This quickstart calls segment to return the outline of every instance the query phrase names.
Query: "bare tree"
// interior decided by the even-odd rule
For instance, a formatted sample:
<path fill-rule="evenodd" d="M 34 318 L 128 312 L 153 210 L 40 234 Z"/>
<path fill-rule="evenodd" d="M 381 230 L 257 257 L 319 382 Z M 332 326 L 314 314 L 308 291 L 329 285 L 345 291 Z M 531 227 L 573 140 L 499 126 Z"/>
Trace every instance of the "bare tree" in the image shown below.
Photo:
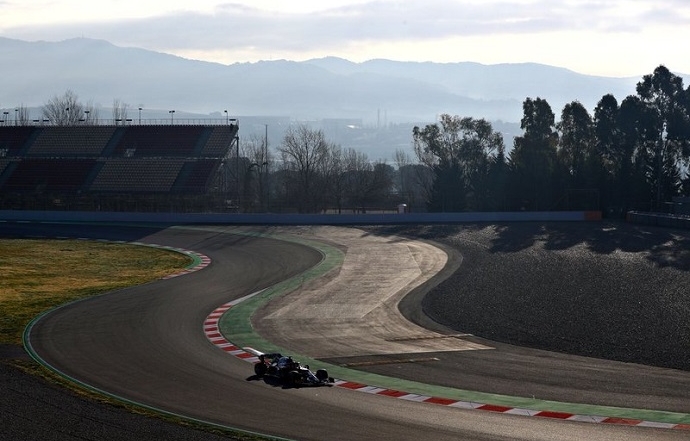
<path fill-rule="evenodd" d="M 29 109 L 22 104 L 15 108 L 15 116 L 14 125 L 18 125 L 25 126 L 31 124 Z"/>
<path fill-rule="evenodd" d="M 242 182 L 244 182 L 243 194 L 244 198 L 243 203 L 245 210 L 254 210 L 257 204 L 262 207 L 263 211 L 267 209 L 266 205 L 268 200 L 267 188 L 267 184 L 269 160 L 269 155 L 267 147 L 265 143 L 265 139 L 257 135 L 253 135 L 242 144 L 240 155 L 247 158 L 248 162 L 248 166 L 240 173 L 243 173 Z"/>
<path fill-rule="evenodd" d="M 332 143 L 328 143 L 327 154 L 319 167 L 319 182 L 318 187 L 320 188 L 319 197 L 319 202 L 323 208 L 327 208 L 336 206 L 339 212 L 341 208 L 343 195 L 343 182 L 342 178 L 343 164 L 343 153 L 342 149 L 339 145 Z"/>
<path fill-rule="evenodd" d="M 409 200 L 410 190 L 409 192 L 410 183 L 408 174 L 404 172 L 412 162 L 410 155 L 405 151 L 401 149 L 397 149 L 394 154 L 394 159 L 397 169 L 397 176 L 396 185 L 398 193 L 403 200 Z"/>
<path fill-rule="evenodd" d="M 353 208 L 358 207 L 363 210 L 366 203 L 368 189 L 372 178 L 371 173 L 373 169 L 366 154 L 350 148 L 345 150 L 344 157 L 344 168 L 343 172 L 344 176 L 344 192 L 347 201 Z"/>
<path fill-rule="evenodd" d="M 84 115 L 85 108 L 78 100 L 77 94 L 71 90 L 67 90 L 64 95 L 60 96 L 56 95 L 52 98 L 43 106 L 42 110 L 43 118 L 49 120 L 51 124 L 61 126 L 76 125 Z"/>
<path fill-rule="evenodd" d="M 88 100 L 90 101 L 85 105 L 84 112 L 84 116 L 83 121 L 87 124 L 97 124 L 99 119 L 99 108 L 95 107 L 92 100 Z"/>
<path fill-rule="evenodd" d="M 319 175 L 328 159 L 329 151 L 329 145 L 321 130 L 313 130 L 305 125 L 300 125 L 296 128 L 290 127 L 285 134 L 281 146 L 278 150 L 281 154 L 285 169 L 285 178 L 293 180 L 295 184 L 290 186 L 294 194 L 296 204 L 299 212 L 316 212 L 319 208 L 319 196 L 321 189 L 319 185 Z"/>
<path fill-rule="evenodd" d="M 119 99 L 114 99 L 113 104 L 112 112 L 113 118 L 115 125 L 126 124 L 126 122 L 128 115 L 129 104 L 123 102 Z"/>
<path fill-rule="evenodd" d="M 354 208 L 365 211 L 367 207 L 376 206 L 380 207 L 388 204 L 392 183 L 393 169 L 384 162 L 380 161 L 372 164 L 366 154 L 352 149 L 346 149 L 343 158 L 344 165 L 343 170 L 344 193 L 349 204 Z"/>
<path fill-rule="evenodd" d="M 75 125 L 91 121 L 98 120 L 98 111 L 93 105 L 91 101 L 86 105 L 80 102 L 76 93 L 68 89 L 63 96 L 56 95 L 47 102 L 42 108 L 42 115 L 43 119 L 48 120 L 51 124 L 60 126 Z"/>

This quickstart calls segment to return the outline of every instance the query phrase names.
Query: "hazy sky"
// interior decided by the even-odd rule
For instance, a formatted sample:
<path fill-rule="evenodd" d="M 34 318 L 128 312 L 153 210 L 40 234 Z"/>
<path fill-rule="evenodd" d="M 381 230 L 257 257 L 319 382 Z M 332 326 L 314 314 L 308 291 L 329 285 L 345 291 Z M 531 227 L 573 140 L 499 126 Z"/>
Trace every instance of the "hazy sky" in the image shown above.
<path fill-rule="evenodd" d="M 535 62 L 565 67 L 581 73 L 611 76 L 638 76 L 649 73 L 661 63 L 676 73 L 690 74 L 690 0 L 335 0 L 282 1 L 264 0 L 168 0 L 160 1 L 138 0 L 0 0 L 0 36 L 32 41 L 39 40 L 56 41 L 77 37 L 103 39 L 119 46 L 132 46 L 225 64 L 272 59 L 302 60 L 326 56 L 337 56 L 354 61 L 382 58 L 395 60 L 449 62 L 472 61 L 488 64 L 519 62 Z"/>

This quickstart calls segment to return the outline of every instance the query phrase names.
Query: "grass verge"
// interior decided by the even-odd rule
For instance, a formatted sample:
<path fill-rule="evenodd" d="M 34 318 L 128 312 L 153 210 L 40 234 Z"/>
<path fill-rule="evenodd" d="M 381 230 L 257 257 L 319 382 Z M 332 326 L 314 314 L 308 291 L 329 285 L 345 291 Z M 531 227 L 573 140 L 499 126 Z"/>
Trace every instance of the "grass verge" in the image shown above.
<path fill-rule="evenodd" d="M 182 270 L 193 262 L 193 258 L 174 251 L 137 245 L 72 239 L 48 240 L 26 239 L 0 239 L 0 345 L 12 345 L 21 346 L 23 331 L 32 319 L 38 315 L 62 304 L 114 290 L 153 281 Z M 131 412 L 161 419 L 190 428 L 228 437 L 240 441 L 259 441 L 267 438 L 211 426 L 177 417 L 157 413 L 141 407 L 103 396 L 69 381 L 31 360 L 13 359 L 2 361 L 28 374 L 39 377 L 52 384 L 60 385 L 83 398 L 102 404 L 118 406 Z"/>
<path fill-rule="evenodd" d="M 113 290 L 156 280 L 178 271 L 191 263 L 192 259 L 185 255 L 167 250 L 140 246 L 96 241 L 70 240 L 1 239 L 0 244 L 0 344 L 21 344 L 23 330 L 35 316 L 60 304 Z"/>

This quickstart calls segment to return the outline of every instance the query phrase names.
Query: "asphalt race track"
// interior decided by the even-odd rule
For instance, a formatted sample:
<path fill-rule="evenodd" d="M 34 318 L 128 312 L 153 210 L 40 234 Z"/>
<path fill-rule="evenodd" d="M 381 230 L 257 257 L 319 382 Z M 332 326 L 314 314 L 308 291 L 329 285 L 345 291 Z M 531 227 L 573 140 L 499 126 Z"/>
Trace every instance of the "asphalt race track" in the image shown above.
<path fill-rule="evenodd" d="M 14 225 L 17 234 L 90 237 L 144 242 L 192 250 L 209 256 L 212 262 L 207 268 L 187 275 L 118 291 L 63 307 L 45 316 L 34 325 L 30 337 L 33 348 L 43 359 L 66 375 L 107 393 L 164 411 L 214 423 L 285 438 L 305 440 L 411 440 L 427 439 L 444 440 L 470 439 L 477 440 L 565 440 L 604 439 L 608 440 L 687 439 L 688 431 L 682 431 L 558 421 L 465 410 L 399 400 L 337 388 L 286 389 L 251 380 L 252 366 L 219 350 L 207 340 L 202 328 L 207 315 L 221 304 L 258 291 L 306 270 L 321 261 L 321 254 L 303 245 L 266 238 L 233 235 L 231 230 L 184 228 L 128 228 L 68 226 Z M 450 375 L 435 368 L 425 374 L 433 383 Z M 401 370 L 397 365 L 377 368 L 386 375 Z M 502 353 L 511 356 L 510 347 L 504 347 Z M 482 359 L 474 360 L 480 370 Z M 402 375 L 418 375 L 407 370 Z"/>

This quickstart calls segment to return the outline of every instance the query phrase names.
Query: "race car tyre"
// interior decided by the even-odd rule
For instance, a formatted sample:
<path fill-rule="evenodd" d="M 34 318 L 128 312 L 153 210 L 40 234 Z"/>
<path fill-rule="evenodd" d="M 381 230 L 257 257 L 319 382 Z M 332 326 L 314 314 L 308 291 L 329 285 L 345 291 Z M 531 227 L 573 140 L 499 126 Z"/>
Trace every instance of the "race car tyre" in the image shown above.
<path fill-rule="evenodd" d="M 325 382 L 329 379 L 327 371 L 324 369 L 319 369 L 320 370 L 317 370 L 315 376 L 316 374 L 317 379 L 322 382 Z"/>
<path fill-rule="evenodd" d="M 259 362 L 260 363 L 255 363 L 254 367 L 254 371 L 257 377 L 263 377 L 267 372 L 267 367 L 265 363 Z"/>
<path fill-rule="evenodd" d="M 302 381 L 302 377 L 300 373 L 296 371 L 290 371 L 288 375 L 288 379 L 291 384 L 296 385 L 300 384 Z"/>

